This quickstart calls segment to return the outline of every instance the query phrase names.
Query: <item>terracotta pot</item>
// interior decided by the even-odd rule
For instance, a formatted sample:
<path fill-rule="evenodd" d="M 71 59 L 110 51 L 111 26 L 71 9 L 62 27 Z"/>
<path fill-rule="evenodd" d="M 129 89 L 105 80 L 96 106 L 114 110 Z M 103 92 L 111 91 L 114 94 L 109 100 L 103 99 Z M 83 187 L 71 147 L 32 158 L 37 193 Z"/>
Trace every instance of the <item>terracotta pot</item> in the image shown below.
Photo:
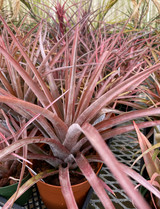
<path fill-rule="evenodd" d="M 56 186 L 45 183 L 41 181 L 40 180 L 37 184 L 40 195 L 47 209 L 65 209 L 67 208 L 65 202 L 65 201 L 61 192 L 61 186 Z M 72 186 L 72 189 L 77 203 L 79 208 L 81 208 L 82 207 L 85 200 L 87 194 L 90 188 L 90 185 L 87 180 L 83 182 Z M 97 176 L 101 169 L 103 164 L 102 163 L 98 163 L 98 170 L 96 174 L 97 174 Z M 32 176 L 34 175 L 32 174 L 31 174 Z"/>

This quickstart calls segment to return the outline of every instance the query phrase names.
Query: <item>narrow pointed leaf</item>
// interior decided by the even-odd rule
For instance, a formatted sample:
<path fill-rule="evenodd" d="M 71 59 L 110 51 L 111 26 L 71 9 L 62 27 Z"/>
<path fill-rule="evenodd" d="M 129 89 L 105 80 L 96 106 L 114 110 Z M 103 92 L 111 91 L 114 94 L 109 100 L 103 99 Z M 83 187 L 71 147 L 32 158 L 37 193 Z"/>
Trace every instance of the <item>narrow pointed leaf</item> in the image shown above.
<path fill-rule="evenodd" d="M 143 186 L 151 192 L 160 199 L 160 191 L 150 183 L 143 177 L 138 173 L 132 169 L 127 166 L 123 164 L 121 165 L 124 172 L 128 175 L 134 179 Z"/>
<path fill-rule="evenodd" d="M 64 160 L 70 153 L 61 143 L 56 140 L 49 138 L 38 137 L 35 137 L 31 138 L 27 138 L 19 140 L 13 143 L 9 146 L 0 151 L 0 159 L 4 158 L 5 157 L 15 151 L 26 145 L 30 144 L 39 143 L 44 143 L 50 145 L 52 148 L 54 156 L 59 157 L 59 158 Z"/>
<path fill-rule="evenodd" d="M 61 186 L 61 190 L 64 198 L 66 202 L 67 208 L 70 209 L 78 209 L 77 203 L 76 203 L 73 192 L 71 186 L 69 175 L 69 170 L 68 166 L 65 168 L 64 168 L 61 166 L 60 165 L 59 172 L 59 178 Z"/>
<path fill-rule="evenodd" d="M 107 92 L 102 96 L 94 102 L 86 109 L 84 111 L 77 119 L 76 122 L 77 123 L 80 125 L 84 123 L 85 122 L 87 122 L 94 118 L 102 108 L 106 106 L 118 96 L 126 91 L 132 90 L 134 89 L 147 78 L 150 74 L 151 73 L 160 68 L 160 63 L 159 63 L 154 66 L 142 72 L 136 74 L 130 78 L 117 85 Z"/>
<path fill-rule="evenodd" d="M 61 139 L 64 139 L 68 128 L 64 122 L 54 113 L 39 106 L 16 98 L 4 96 L 0 96 L 0 102 L 2 102 L 8 104 L 14 105 L 24 109 L 24 110 L 28 110 L 26 109 L 33 111 L 36 115 L 36 113 L 39 114 L 43 115 L 44 117 L 51 121 L 55 128 L 56 132 Z"/>
<path fill-rule="evenodd" d="M 85 123 L 82 127 L 82 129 L 81 129 L 88 139 L 94 148 L 98 153 L 104 162 L 109 168 L 112 173 L 115 177 L 116 179 L 127 194 L 133 201 L 135 205 L 139 208 L 144 208 L 148 209 L 150 208 L 143 198 L 134 188 L 134 186 L 131 181 L 124 172 L 121 167 L 121 165 L 114 156 L 109 148 L 98 132 L 94 127 L 87 123 Z"/>
<path fill-rule="evenodd" d="M 152 178 L 152 175 L 157 172 L 158 172 L 158 167 L 156 165 L 156 160 L 153 160 L 152 155 L 154 154 L 151 154 L 151 150 L 150 152 L 147 152 L 143 157 L 147 171 L 150 178 Z M 145 136 L 139 131 L 138 127 L 134 121 L 133 121 L 135 129 L 137 133 L 139 141 L 139 144 L 142 151 L 142 153 L 148 150 L 148 147 L 145 141 L 146 140 L 147 140 Z"/>
<path fill-rule="evenodd" d="M 26 191 L 36 183 L 40 180 L 48 176 L 52 175 L 57 174 L 58 171 L 52 170 L 47 170 L 45 171 L 40 173 L 35 176 L 34 176 L 31 178 L 21 186 L 19 190 L 17 195 L 15 194 L 14 193 L 11 197 L 6 203 L 3 207 L 2 209 L 6 209 L 10 208 L 11 204 L 12 205 L 16 195 L 16 199 L 17 199 Z"/>
<path fill-rule="evenodd" d="M 98 178 L 94 172 L 90 165 L 86 159 L 82 154 L 78 154 L 76 158 L 75 159 L 77 163 L 77 164 L 88 181 L 100 199 L 103 205 L 106 209 L 108 208 L 109 209 L 114 209 L 113 203 L 112 203 L 107 194 L 106 191 L 105 191 L 103 186 L 100 182 Z"/>
<path fill-rule="evenodd" d="M 69 78 L 69 89 L 70 89 L 68 97 L 67 111 L 66 116 L 66 124 L 71 125 L 74 115 L 75 109 L 74 110 L 75 100 L 75 90 L 76 82 L 75 84 L 76 80 L 76 72 L 77 56 L 77 51 L 78 41 L 79 31 L 79 27 L 77 26 L 76 28 L 75 35 L 72 48 L 72 55 L 71 66 L 73 66 L 71 70 L 70 69 Z"/>

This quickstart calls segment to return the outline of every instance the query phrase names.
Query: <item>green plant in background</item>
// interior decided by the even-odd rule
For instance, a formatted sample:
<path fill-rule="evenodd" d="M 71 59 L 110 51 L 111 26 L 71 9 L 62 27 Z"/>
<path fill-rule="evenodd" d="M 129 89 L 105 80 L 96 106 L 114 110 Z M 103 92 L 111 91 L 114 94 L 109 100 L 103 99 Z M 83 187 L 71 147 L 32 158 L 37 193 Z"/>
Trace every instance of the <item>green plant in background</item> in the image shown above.
<path fill-rule="evenodd" d="M 138 106 L 135 94 L 139 93 L 139 87 L 149 75 L 159 69 L 160 64 L 153 62 L 152 66 L 143 58 L 147 57 L 151 50 L 147 44 L 148 40 L 155 41 L 157 37 L 153 32 L 129 33 L 123 33 L 124 28 L 118 32 L 114 25 L 100 25 L 96 29 L 92 23 L 96 17 L 91 11 L 87 12 L 80 2 L 72 17 L 70 12 L 60 4 L 57 3 L 55 13 L 58 16 L 52 18 L 53 24 L 44 20 L 40 22 L 33 28 L 26 32 L 22 24 L 18 27 L 10 28 L 4 19 L 0 16 L 1 23 L 3 24 L 2 32 L 0 38 L 0 82 L 0 100 L 2 113 L 0 127 L 2 148 L 0 154 L 0 159 L 9 161 L 15 159 L 13 153 L 17 152 L 23 161 L 24 167 L 27 160 L 34 159 L 40 159 L 46 162 L 52 166 L 52 170 L 42 172 L 32 178 L 6 203 L 5 208 L 10 207 L 15 199 L 16 199 L 27 189 L 42 178 L 58 172 L 61 186 L 67 193 L 63 193 L 67 204 L 74 208 L 77 208 L 72 192 L 69 176 L 70 171 L 76 172 L 77 166 L 94 189 L 102 202 L 105 208 L 114 208 L 105 191 L 106 186 L 96 177 L 89 163 L 102 161 L 106 164 L 127 194 L 133 201 L 138 208 L 149 208 L 147 204 L 136 190 L 127 175 L 130 175 L 160 198 L 160 192 L 150 184 L 129 168 L 119 163 L 114 156 L 108 147 L 105 141 L 111 137 L 134 129 L 134 125 L 115 126 L 137 118 L 155 115 L 160 113 L 160 108 L 152 108 L 132 111 L 127 113 L 117 109 L 117 103 L 129 104 L 134 107 Z M 148 126 L 159 124 L 159 120 L 155 121 L 143 122 L 138 125 L 142 128 Z M 49 153 L 38 146 L 37 143 L 44 143 L 48 145 L 49 149 Z M 94 154 L 96 150 L 100 157 Z M 61 178 L 66 175 L 66 179 Z M 111 117 L 113 112 L 115 116 Z M 22 146 L 25 150 L 21 150 Z M 75 8 L 76 4 L 72 6 Z"/>
<path fill-rule="evenodd" d="M 152 23 L 152 27 L 157 27 L 158 23 L 158 17 L 160 9 L 159 3 L 157 0 L 149 1 L 141 1 L 131 0 L 125 1 L 111 0 L 93 1 L 82 1 L 83 7 L 85 4 L 85 10 L 91 12 L 91 13 L 96 11 L 99 12 L 99 15 L 96 15 L 95 23 L 94 24 L 98 26 L 99 23 L 105 22 L 109 24 L 114 24 L 119 23 L 124 24 L 129 15 L 134 14 L 132 20 L 127 24 L 130 26 L 130 30 L 141 28 L 143 28 Z M 14 21 L 21 21 L 25 15 L 30 14 L 32 18 L 27 23 L 31 23 L 32 19 L 33 18 L 37 20 L 43 18 L 48 18 L 48 20 L 51 20 L 50 16 L 54 14 L 55 7 L 58 2 L 64 4 L 68 9 L 68 15 L 71 17 L 74 12 L 73 5 L 77 5 L 78 1 L 73 2 L 71 1 L 56 1 L 36 0 L 6 0 L 5 1 L 1 0 L 0 3 L 0 8 L 2 12 L 5 16 L 5 18 L 7 14 L 8 19 Z M 116 16 L 118 12 L 119 16 Z M 151 11 L 151 7 L 153 11 Z M 47 11 L 47 13 L 43 11 Z"/>
<path fill-rule="evenodd" d="M 96 25 L 97 29 L 101 23 L 102 25 L 104 21 L 105 23 L 105 18 L 109 10 L 111 10 L 112 7 L 116 4 L 118 0 L 108 0 L 110 1 L 102 0 L 104 1 L 94 2 L 93 3 L 92 7 L 96 7 L 98 9 L 98 13 L 99 13 L 97 16 L 96 21 L 97 27 Z"/>
<path fill-rule="evenodd" d="M 0 10 L 1 12 L 8 21 L 18 22 L 22 20 L 25 17 L 23 16 L 30 15 L 32 18 L 32 22 L 34 17 L 35 20 L 36 18 L 36 16 L 32 8 L 30 1 L 26 0 L 4 0 L 6 1 L 2 0 L 0 2 Z M 28 24 L 30 23 L 28 20 Z M 31 21 L 31 18 L 30 19 Z"/>

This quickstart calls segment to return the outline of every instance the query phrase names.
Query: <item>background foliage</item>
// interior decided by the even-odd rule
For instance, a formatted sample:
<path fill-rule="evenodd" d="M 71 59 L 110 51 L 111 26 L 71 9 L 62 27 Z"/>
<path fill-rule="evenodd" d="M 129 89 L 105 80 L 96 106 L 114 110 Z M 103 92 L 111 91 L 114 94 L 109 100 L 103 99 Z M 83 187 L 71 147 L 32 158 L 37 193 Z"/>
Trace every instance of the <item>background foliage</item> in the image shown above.
<path fill-rule="evenodd" d="M 99 19 L 103 20 L 107 23 L 117 23 L 124 22 L 132 13 L 133 15 L 130 24 L 136 28 L 141 26 L 144 27 L 147 25 L 145 23 L 154 22 L 154 26 L 158 27 L 159 26 L 160 0 L 99 0 L 101 1 L 91 0 L 87 5 L 85 1 L 81 0 L 87 7 L 95 10 L 97 8 L 101 13 Z M 37 16 L 42 18 L 46 18 L 46 13 L 42 12 L 47 10 L 53 15 L 54 13 L 56 2 L 65 3 L 65 7 L 69 7 L 69 5 L 74 5 L 72 4 L 79 1 L 75 0 L 76 1 L 60 0 L 54 1 L 48 0 L 0 0 L 0 8 L 1 12 L 5 14 L 9 19 L 20 20 L 24 17 L 24 15 L 29 13 L 33 16 Z M 71 14 L 73 11 L 71 8 Z M 101 15 L 103 10 L 103 16 Z"/>

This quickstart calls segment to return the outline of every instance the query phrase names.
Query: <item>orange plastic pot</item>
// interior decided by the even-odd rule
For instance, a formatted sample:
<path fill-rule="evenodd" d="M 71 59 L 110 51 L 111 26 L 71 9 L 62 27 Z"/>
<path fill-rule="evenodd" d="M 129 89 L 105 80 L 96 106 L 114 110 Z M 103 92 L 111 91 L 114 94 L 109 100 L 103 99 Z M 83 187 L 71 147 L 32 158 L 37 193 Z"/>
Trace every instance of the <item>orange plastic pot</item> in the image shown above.
<path fill-rule="evenodd" d="M 45 183 L 41 181 L 40 180 L 37 184 L 40 195 L 47 209 L 67 209 L 67 207 L 61 191 L 61 186 L 56 186 Z M 90 185 L 87 180 L 83 182 L 72 186 L 72 188 L 77 204 L 79 208 L 82 208 L 84 202 L 87 194 L 90 188 Z M 98 170 L 96 174 L 98 175 L 99 172 L 102 167 L 102 163 L 98 163 Z M 32 174 L 31 174 L 32 176 L 34 175 Z"/>

